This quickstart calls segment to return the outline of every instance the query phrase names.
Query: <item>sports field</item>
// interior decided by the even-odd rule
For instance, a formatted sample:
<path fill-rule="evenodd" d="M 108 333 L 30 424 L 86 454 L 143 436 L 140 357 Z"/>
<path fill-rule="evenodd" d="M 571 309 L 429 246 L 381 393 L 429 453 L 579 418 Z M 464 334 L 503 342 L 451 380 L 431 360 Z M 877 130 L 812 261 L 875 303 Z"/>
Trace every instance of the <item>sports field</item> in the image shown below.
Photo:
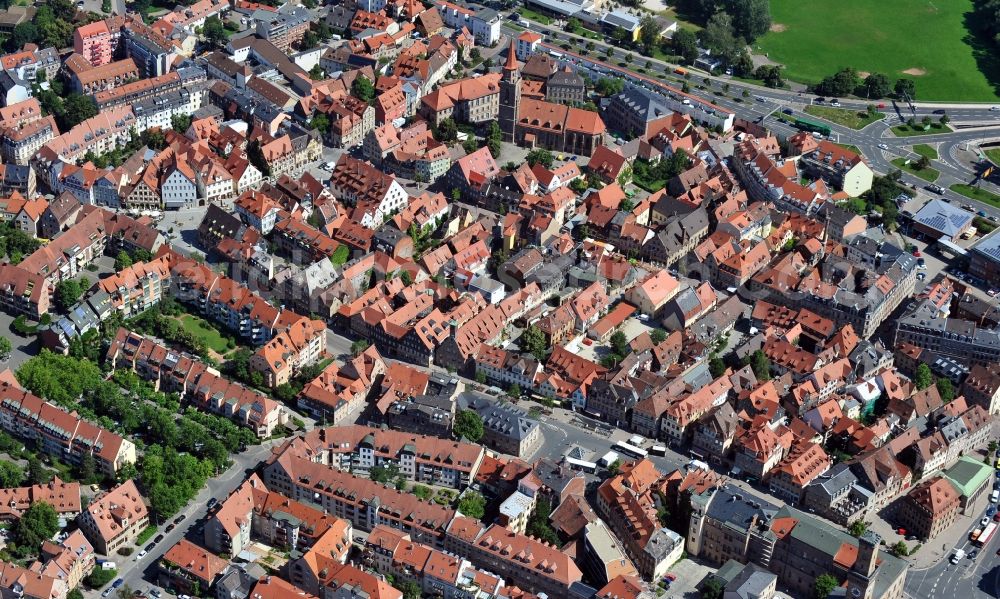
<path fill-rule="evenodd" d="M 770 59 L 784 65 L 787 78 L 805 83 L 814 83 L 844 67 L 853 67 L 864 75 L 870 72 L 882 72 L 892 80 L 906 76 L 915 80 L 918 100 L 992 101 L 997 98 L 997 90 L 991 82 L 1000 83 L 1000 63 L 991 48 L 974 48 L 976 42 L 966 29 L 966 20 L 971 14 L 973 0 L 771 0 L 772 31 L 755 43 L 755 52 L 767 53 Z"/>

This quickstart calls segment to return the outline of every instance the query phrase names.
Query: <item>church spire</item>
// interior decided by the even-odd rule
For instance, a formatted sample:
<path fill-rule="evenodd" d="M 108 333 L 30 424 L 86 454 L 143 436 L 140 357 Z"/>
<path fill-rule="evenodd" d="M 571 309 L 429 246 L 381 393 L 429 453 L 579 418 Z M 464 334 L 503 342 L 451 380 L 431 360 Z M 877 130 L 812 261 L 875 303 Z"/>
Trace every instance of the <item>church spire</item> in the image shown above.
<path fill-rule="evenodd" d="M 515 45 L 515 41 L 512 37 L 509 48 L 506 62 L 504 66 L 504 70 L 518 70 L 518 62 L 516 56 Z"/>

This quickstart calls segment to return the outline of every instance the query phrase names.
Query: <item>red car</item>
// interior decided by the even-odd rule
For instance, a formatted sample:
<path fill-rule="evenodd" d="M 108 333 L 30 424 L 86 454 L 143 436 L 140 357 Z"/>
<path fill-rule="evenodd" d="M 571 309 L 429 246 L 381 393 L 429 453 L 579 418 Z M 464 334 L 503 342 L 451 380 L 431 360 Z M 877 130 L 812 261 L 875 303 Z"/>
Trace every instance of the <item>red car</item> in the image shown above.
<path fill-rule="evenodd" d="M 886 105 L 884 103 L 880 103 L 876 106 L 880 109 L 885 108 Z"/>
<path fill-rule="evenodd" d="M 905 537 L 906 535 L 906 529 L 902 528 L 897 529 L 897 531 L 898 534 Z"/>
<path fill-rule="evenodd" d="M 921 257 L 921 252 L 918 250 L 914 250 L 913 252 L 913 256 L 916 257 Z"/>
<path fill-rule="evenodd" d="M 665 576 L 666 579 L 672 582 L 676 580 L 677 576 L 671 573 L 667 573 Z"/>

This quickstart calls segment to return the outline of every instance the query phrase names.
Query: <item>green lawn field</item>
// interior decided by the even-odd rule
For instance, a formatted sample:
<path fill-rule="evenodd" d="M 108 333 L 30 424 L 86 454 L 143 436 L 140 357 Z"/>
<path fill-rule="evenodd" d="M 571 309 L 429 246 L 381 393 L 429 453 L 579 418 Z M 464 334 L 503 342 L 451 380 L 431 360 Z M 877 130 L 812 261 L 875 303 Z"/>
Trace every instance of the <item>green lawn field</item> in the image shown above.
<path fill-rule="evenodd" d="M 1000 62 L 991 48 L 975 48 L 976 42 L 966 29 L 966 19 L 971 17 L 972 0 L 878 0 L 844 0 L 837 2 L 822 0 L 771 0 L 772 31 L 755 43 L 755 50 L 784 65 L 787 78 L 806 83 L 814 83 L 844 67 L 852 67 L 861 72 L 882 72 L 893 81 L 900 77 L 910 77 L 916 81 L 917 100 L 993 101 L 998 97 L 996 84 L 1000 84 Z"/>
<path fill-rule="evenodd" d="M 189 314 L 184 314 L 179 319 L 183 328 L 190 333 L 197 337 L 201 338 L 210 349 L 218 353 L 224 353 L 227 349 L 227 344 L 226 340 L 214 325 L 197 316 Z"/>

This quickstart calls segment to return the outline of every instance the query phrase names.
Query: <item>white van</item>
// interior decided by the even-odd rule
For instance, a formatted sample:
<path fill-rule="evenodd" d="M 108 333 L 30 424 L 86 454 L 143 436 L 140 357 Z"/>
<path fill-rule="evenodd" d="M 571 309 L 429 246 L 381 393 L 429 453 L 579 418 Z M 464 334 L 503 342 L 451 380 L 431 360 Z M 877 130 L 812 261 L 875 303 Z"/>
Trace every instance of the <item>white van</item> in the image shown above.
<path fill-rule="evenodd" d="M 1000 490 L 993 490 L 990 496 L 990 502 L 993 503 L 998 503 L 999 500 L 1000 502 Z"/>
<path fill-rule="evenodd" d="M 950 560 L 952 564 L 958 564 L 965 556 L 966 552 L 961 549 L 957 549 L 952 556 Z"/>

